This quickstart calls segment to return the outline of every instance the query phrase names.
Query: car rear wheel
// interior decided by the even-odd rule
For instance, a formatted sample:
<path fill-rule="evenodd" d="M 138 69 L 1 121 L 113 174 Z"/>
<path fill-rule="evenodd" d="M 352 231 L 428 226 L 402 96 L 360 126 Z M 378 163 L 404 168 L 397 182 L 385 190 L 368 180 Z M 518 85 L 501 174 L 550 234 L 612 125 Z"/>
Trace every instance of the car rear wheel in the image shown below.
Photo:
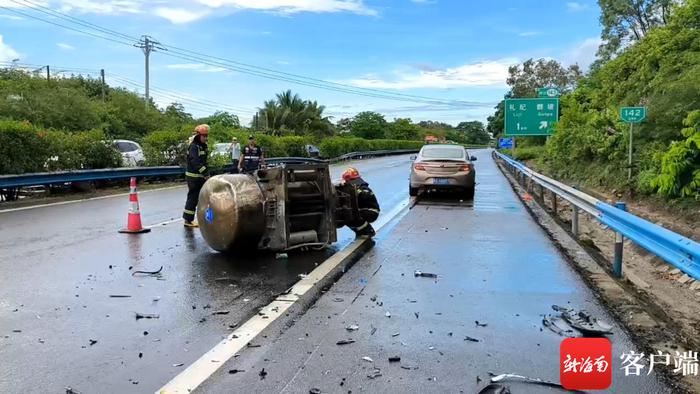
<path fill-rule="evenodd" d="M 418 193 L 418 188 L 416 188 L 409 186 L 409 196 L 416 197 Z"/>

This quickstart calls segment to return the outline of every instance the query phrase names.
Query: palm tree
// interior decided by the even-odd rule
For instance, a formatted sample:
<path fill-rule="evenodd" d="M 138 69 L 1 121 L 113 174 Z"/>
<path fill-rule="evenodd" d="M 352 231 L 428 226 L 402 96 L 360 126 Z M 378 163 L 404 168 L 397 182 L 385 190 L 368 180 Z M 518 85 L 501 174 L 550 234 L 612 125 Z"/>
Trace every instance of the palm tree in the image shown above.
<path fill-rule="evenodd" d="M 324 106 L 319 104 L 315 101 L 303 101 L 299 95 L 288 90 L 276 95 L 276 99 L 265 101 L 263 107 L 259 109 L 260 126 L 271 134 L 280 134 L 281 131 L 286 130 L 290 131 L 298 135 L 302 135 L 311 133 L 320 136 L 329 135 L 332 130 L 332 125 L 329 117 L 323 117 Z"/>

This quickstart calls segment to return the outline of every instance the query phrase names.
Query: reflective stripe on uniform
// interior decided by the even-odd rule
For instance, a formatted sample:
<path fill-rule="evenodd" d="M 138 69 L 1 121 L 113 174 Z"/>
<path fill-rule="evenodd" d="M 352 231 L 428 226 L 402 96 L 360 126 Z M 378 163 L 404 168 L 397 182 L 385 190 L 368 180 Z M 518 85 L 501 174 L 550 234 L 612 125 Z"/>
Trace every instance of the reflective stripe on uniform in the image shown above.
<path fill-rule="evenodd" d="M 201 178 L 205 177 L 203 175 L 190 172 L 185 172 L 185 176 L 187 176 L 197 178 Z"/>
<path fill-rule="evenodd" d="M 199 170 L 200 173 L 204 173 L 202 172 L 206 171 L 206 166 L 202 166 Z"/>
<path fill-rule="evenodd" d="M 205 155 L 207 154 L 206 150 L 199 150 L 198 154 L 201 155 L 199 156 Z"/>
<path fill-rule="evenodd" d="M 196 213 L 195 211 L 191 211 L 191 210 L 184 209 L 184 213 L 191 214 L 191 215 L 195 215 Z"/>
<path fill-rule="evenodd" d="M 350 228 L 354 231 L 358 231 L 363 229 L 367 227 L 369 224 L 370 223 L 366 222 L 360 226 L 356 227 L 352 227 Z"/>
<path fill-rule="evenodd" d="M 249 160 L 255 159 L 259 159 L 261 157 L 259 156 L 244 156 L 244 159 Z"/>
<path fill-rule="evenodd" d="M 365 189 L 360 189 L 360 192 L 363 193 L 369 193 L 370 195 L 374 195 L 374 194 L 371 190 Z"/>
<path fill-rule="evenodd" d="M 379 214 L 380 212 L 380 210 L 379 209 L 369 208 L 360 208 L 360 210 L 366 210 Z"/>

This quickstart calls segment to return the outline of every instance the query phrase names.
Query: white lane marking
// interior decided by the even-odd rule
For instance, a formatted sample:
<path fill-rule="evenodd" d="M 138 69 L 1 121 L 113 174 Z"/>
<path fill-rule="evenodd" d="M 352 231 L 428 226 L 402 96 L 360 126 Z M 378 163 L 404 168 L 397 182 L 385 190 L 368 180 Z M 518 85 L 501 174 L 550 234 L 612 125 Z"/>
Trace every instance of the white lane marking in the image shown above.
<path fill-rule="evenodd" d="M 127 196 L 131 193 L 127 192 L 126 193 L 122 193 L 83 199 L 79 199 L 45 204 L 28 206 L 24 207 L 4 209 L 0 210 L 0 214 L 5 213 L 41 208 L 70 204 L 89 201 Z M 186 185 L 178 185 L 176 186 L 172 186 L 160 188 L 144 190 L 145 191 L 139 191 L 139 194 L 143 194 L 153 192 L 186 187 Z"/>
<path fill-rule="evenodd" d="M 184 220 L 181 218 L 174 218 L 176 219 L 172 219 L 157 223 L 145 226 L 143 227 L 146 228 L 154 228 L 159 226 L 163 226 L 181 221 Z"/>
<path fill-rule="evenodd" d="M 158 390 L 155 394 L 183 393 L 190 393 L 205 381 L 238 352 L 245 348 L 251 341 L 280 316 L 284 315 L 287 310 L 327 275 L 339 265 L 345 263 L 348 258 L 370 240 L 363 237 L 354 241 L 344 249 L 335 253 L 292 287 L 290 293 L 279 296 L 269 304 L 260 310 L 260 314 L 255 315 L 193 363 Z M 405 199 L 375 223 L 377 231 L 383 227 L 407 207 L 409 199 Z M 217 359 L 218 363 L 210 362 Z"/>

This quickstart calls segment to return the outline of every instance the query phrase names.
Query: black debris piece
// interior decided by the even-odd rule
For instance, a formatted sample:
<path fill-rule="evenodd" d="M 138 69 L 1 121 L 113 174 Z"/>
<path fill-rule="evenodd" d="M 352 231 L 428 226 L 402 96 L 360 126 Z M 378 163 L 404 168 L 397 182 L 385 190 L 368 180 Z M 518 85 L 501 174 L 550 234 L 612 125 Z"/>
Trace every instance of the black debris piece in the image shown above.
<path fill-rule="evenodd" d="M 355 342 L 355 340 L 351 339 L 344 339 L 336 342 L 337 345 L 344 345 L 351 344 Z"/>
<path fill-rule="evenodd" d="M 415 317 L 418 319 L 419 317 L 419 312 L 414 312 Z"/>
<path fill-rule="evenodd" d="M 172 365 L 174 366 L 172 367 L 180 367 L 184 365 L 184 363 L 177 363 Z"/>
<path fill-rule="evenodd" d="M 227 372 L 230 374 L 236 374 L 241 372 L 245 372 L 244 370 L 238 369 L 231 369 Z"/>
<path fill-rule="evenodd" d="M 391 356 L 393 357 L 389 357 L 388 360 L 390 362 L 400 362 L 401 359 L 400 356 Z"/>
<path fill-rule="evenodd" d="M 148 331 L 143 331 L 143 335 L 146 336 L 149 334 Z"/>
<path fill-rule="evenodd" d="M 373 296 L 369 299 L 373 302 L 375 302 L 377 300 L 377 296 L 375 295 Z"/>
<path fill-rule="evenodd" d="M 479 391 L 478 394 L 510 394 L 511 392 L 508 386 L 507 386 L 500 384 L 494 383 L 490 383 Z"/>
<path fill-rule="evenodd" d="M 575 337 L 574 332 L 571 328 L 567 328 L 565 323 L 560 317 L 550 316 L 544 316 L 542 320 L 542 324 L 549 329 L 555 333 L 561 336 L 570 337 Z"/>
<path fill-rule="evenodd" d="M 200 323 L 206 322 L 206 318 L 204 317 L 203 317 L 199 320 L 199 324 Z"/>
<path fill-rule="evenodd" d="M 160 315 L 156 314 L 152 314 L 140 313 L 136 312 L 135 315 L 136 320 L 143 319 L 158 319 Z"/>
<path fill-rule="evenodd" d="M 110 298 L 129 298 L 132 296 L 130 295 L 126 295 L 116 294 L 112 294 L 114 295 L 109 295 Z"/>
<path fill-rule="evenodd" d="M 236 323 L 232 324 L 230 324 L 229 323 L 228 328 L 233 329 L 235 329 L 236 328 L 238 324 Z"/>
<path fill-rule="evenodd" d="M 561 313 L 561 317 L 572 327 L 582 333 L 583 336 L 588 337 L 598 337 L 610 334 L 612 334 L 612 327 L 606 323 L 599 321 L 584 310 L 579 311 L 567 311 Z"/>
<path fill-rule="evenodd" d="M 203 308 L 204 309 L 210 309 L 211 307 L 211 305 L 210 304 L 206 304 Z"/>
<path fill-rule="evenodd" d="M 143 357 L 143 353 L 141 352 L 139 352 L 138 357 L 141 358 Z"/>
<path fill-rule="evenodd" d="M 372 327 L 370 335 L 374 335 L 374 334 L 377 330 L 377 328 L 376 327 Z"/>
<path fill-rule="evenodd" d="M 192 309 L 195 310 L 196 310 L 196 305 L 192 305 Z"/>
<path fill-rule="evenodd" d="M 477 327 L 485 327 L 489 324 L 485 323 L 481 323 L 477 320 L 476 319 L 475 323 Z"/>
<path fill-rule="evenodd" d="M 74 389 L 70 387 L 65 387 L 66 393 L 67 394 L 82 394 L 81 392 Z"/>
<path fill-rule="evenodd" d="M 230 311 L 226 310 L 222 310 L 220 311 L 216 311 L 211 314 L 213 315 L 226 315 L 230 313 Z"/>
<path fill-rule="evenodd" d="M 437 278 L 438 275 L 433 273 L 423 272 L 419 270 L 415 270 L 417 271 L 414 271 L 414 277 L 420 277 L 433 278 Z"/>
<path fill-rule="evenodd" d="M 452 332 L 448 332 L 448 336 L 452 337 L 453 335 L 453 333 Z"/>
<path fill-rule="evenodd" d="M 15 329 L 11 332 L 16 333 L 21 333 L 22 331 L 23 330 Z"/>
<path fill-rule="evenodd" d="M 138 274 L 145 275 L 160 275 L 161 272 L 163 268 L 163 266 L 161 266 L 158 270 L 154 271 L 147 271 L 137 270 L 132 273 L 132 276 L 134 276 Z"/>
<path fill-rule="evenodd" d="M 260 379 L 263 380 L 264 380 L 268 373 L 266 372 L 264 368 L 262 368 L 262 369 L 259 373 Z"/>
<path fill-rule="evenodd" d="M 474 338 L 469 336 L 465 336 L 464 340 L 467 341 L 475 342 L 479 342 L 479 339 Z"/>
<path fill-rule="evenodd" d="M 381 371 L 379 368 L 374 368 L 374 370 L 368 375 L 368 378 L 373 379 L 377 378 L 382 376 Z"/>
<path fill-rule="evenodd" d="M 133 266 L 129 266 L 128 269 L 128 270 L 132 270 L 133 268 Z"/>
<path fill-rule="evenodd" d="M 343 302 L 344 300 L 343 298 L 337 297 L 332 300 L 335 302 Z"/>
<path fill-rule="evenodd" d="M 139 383 L 139 381 L 135 380 L 134 379 L 131 383 L 135 385 L 138 385 Z"/>
<path fill-rule="evenodd" d="M 89 345 L 92 346 L 98 342 L 98 341 L 93 339 L 89 339 Z"/>
<path fill-rule="evenodd" d="M 262 346 L 259 344 L 248 343 L 247 346 L 249 348 L 257 348 Z"/>
<path fill-rule="evenodd" d="M 321 390 L 317 388 L 311 388 L 309 391 L 310 394 L 321 394 Z"/>
<path fill-rule="evenodd" d="M 109 269 L 112 269 L 114 267 L 111 265 L 109 265 Z"/>

